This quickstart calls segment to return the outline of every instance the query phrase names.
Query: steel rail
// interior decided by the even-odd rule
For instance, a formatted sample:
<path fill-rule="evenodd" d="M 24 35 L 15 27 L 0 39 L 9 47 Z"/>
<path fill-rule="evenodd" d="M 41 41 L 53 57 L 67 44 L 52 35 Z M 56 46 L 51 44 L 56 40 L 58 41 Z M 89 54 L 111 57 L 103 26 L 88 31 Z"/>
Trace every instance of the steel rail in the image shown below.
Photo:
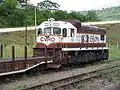
<path fill-rule="evenodd" d="M 83 77 L 82 79 L 79 79 L 75 81 L 70 83 L 68 83 L 63 85 L 56 86 L 58 87 L 52 88 L 53 90 L 57 90 L 61 88 L 65 88 L 65 87 L 68 87 L 70 85 L 76 84 L 85 81 L 101 77 L 104 74 L 104 75 L 110 73 L 110 72 L 113 72 L 113 70 L 107 71 L 105 70 L 105 71 L 100 72 L 100 73 L 99 72 L 94 74 L 94 75 L 89 74 L 89 76 Z M 120 70 L 120 67 L 119 68 L 115 69 L 116 67 L 113 68 L 112 69 L 115 69 L 114 71 Z M 105 71 L 106 71 L 106 72 Z M 98 73 L 99 73 L 99 74 Z M 102 73 L 102 74 L 101 74 Z"/>
<path fill-rule="evenodd" d="M 101 69 L 100 69 L 93 71 L 85 73 L 84 73 L 70 77 L 65 78 L 58 80 L 45 83 L 38 85 L 33 86 L 26 88 L 22 89 L 25 90 L 33 90 L 40 89 L 38 90 L 42 89 L 46 88 L 44 89 L 48 88 L 51 89 L 49 88 L 54 89 L 55 89 L 66 86 L 67 85 L 74 84 L 72 83 L 78 82 L 82 80 L 88 79 L 92 77 L 96 77 L 101 75 L 104 74 L 103 71 L 106 72 L 107 72 L 108 69 L 112 69 L 118 67 L 120 67 L 120 65 L 116 65 L 109 67 Z"/>

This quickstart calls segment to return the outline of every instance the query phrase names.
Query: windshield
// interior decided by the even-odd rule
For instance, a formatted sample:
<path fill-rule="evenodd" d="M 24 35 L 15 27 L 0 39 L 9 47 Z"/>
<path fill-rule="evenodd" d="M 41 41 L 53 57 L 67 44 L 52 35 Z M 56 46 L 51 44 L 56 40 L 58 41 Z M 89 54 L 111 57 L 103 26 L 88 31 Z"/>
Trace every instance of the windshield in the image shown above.
<path fill-rule="evenodd" d="M 38 30 L 38 35 L 41 34 L 42 34 L 42 29 L 40 27 Z"/>
<path fill-rule="evenodd" d="M 46 27 L 48 28 L 44 28 L 44 34 L 49 34 L 50 36 L 52 29 L 51 27 Z"/>
<path fill-rule="evenodd" d="M 61 34 L 61 29 L 57 27 L 54 27 L 53 30 L 53 34 Z"/>
<path fill-rule="evenodd" d="M 46 27 L 48 28 L 44 28 L 44 34 L 50 35 L 51 34 L 61 34 L 61 28 L 57 27 Z"/>

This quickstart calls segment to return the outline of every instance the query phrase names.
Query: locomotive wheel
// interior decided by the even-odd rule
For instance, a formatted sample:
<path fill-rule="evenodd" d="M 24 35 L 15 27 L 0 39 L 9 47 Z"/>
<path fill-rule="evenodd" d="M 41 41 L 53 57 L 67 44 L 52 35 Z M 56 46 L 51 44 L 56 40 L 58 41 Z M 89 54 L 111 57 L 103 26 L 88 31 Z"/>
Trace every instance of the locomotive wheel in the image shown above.
<path fill-rule="evenodd" d="M 81 61 L 79 62 L 84 63 L 85 61 L 84 62 L 85 58 L 85 57 L 83 53 L 81 55 Z"/>
<path fill-rule="evenodd" d="M 108 58 L 108 53 L 106 52 L 104 52 L 103 56 L 103 60 L 109 59 Z"/>
<path fill-rule="evenodd" d="M 88 61 L 91 61 L 89 62 L 93 61 L 93 57 L 90 52 L 89 54 L 88 52 Z"/>
<path fill-rule="evenodd" d="M 96 61 L 96 54 L 94 52 L 92 56 L 93 56 L 93 61 Z"/>
<path fill-rule="evenodd" d="M 90 54 L 86 53 L 84 55 L 84 62 L 89 62 L 89 55 Z"/>
<path fill-rule="evenodd" d="M 97 60 L 101 60 L 101 54 L 97 52 L 96 54 L 96 58 Z"/>

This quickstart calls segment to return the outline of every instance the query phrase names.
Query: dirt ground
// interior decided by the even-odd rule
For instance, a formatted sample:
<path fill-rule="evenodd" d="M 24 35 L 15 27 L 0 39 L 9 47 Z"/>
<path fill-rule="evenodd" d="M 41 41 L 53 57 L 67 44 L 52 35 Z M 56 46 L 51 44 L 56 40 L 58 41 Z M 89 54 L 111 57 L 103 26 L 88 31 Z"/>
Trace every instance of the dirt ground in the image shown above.
<path fill-rule="evenodd" d="M 118 71 L 114 71 L 105 75 L 102 76 L 102 77 L 94 79 L 92 79 L 88 81 L 81 82 L 74 85 L 70 86 L 66 89 L 64 90 L 120 90 L 120 70 L 116 70 Z"/>
<path fill-rule="evenodd" d="M 71 88 L 68 89 L 70 90 L 120 90 L 120 81 L 112 82 L 107 81 L 109 80 L 101 79 L 98 79 L 94 80 L 87 82 L 80 83 L 71 87 Z"/>
<path fill-rule="evenodd" d="M 120 63 L 120 61 L 118 60 L 116 61 L 111 63 L 111 62 L 109 63 L 97 64 L 90 66 L 89 65 L 85 67 L 75 68 L 68 70 L 58 72 L 43 74 L 45 75 L 38 74 L 37 76 L 31 77 L 26 77 L 26 76 L 18 80 L 18 79 L 13 81 L 13 82 L 6 83 L 0 84 L 0 90 L 22 90 L 22 89 L 30 86 L 39 84 L 45 82 L 43 83 L 51 81 L 55 80 L 54 81 L 59 79 L 72 76 L 83 73 L 88 72 L 92 70 L 94 70 L 107 67 L 114 65 L 119 65 Z M 105 75 L 104 75 L 100 78 L 93 79 L 88 81 L 83 81 L 85 82 L 74 84 L 76 85 L 68 86 L 68 88 L 64 89 L 61 90 L 120 90 L 120 69 L 117 68 L 117 72 L 116 70 L 111 70 L 113 71 L 109 73 Z"/>

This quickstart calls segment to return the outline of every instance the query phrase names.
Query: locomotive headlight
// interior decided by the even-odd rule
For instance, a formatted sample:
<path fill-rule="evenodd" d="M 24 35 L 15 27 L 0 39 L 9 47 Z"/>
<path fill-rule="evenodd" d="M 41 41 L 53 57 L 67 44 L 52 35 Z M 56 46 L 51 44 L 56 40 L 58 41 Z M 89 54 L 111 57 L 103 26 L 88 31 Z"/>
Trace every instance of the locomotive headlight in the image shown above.
<path fill-rule="evenodd" d="M 50 33 L 45 33 L 45 36 L 50 36 Z"/>

